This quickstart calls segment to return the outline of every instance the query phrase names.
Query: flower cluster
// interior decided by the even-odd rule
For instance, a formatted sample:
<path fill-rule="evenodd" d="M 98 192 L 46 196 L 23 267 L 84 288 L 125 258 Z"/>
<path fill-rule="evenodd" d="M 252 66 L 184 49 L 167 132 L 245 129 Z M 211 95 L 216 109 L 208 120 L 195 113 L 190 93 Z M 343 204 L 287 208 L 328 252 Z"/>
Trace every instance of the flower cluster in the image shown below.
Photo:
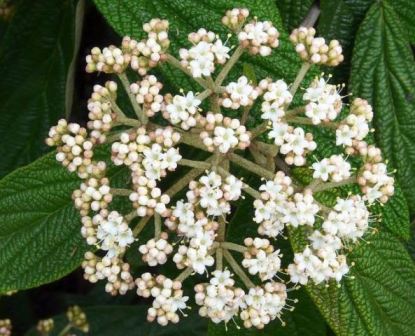
<path fill-rule="evenodd" d="M 151 322 L 155 320 L 161 325 L 165 326 L 170 322 L 177 323 L 180 318 L 178 312 L 182 312 L 184 316 L 186 316 L 182 311 L 187 308 L 186 302 L 188 301 L 188 297 L 183 295 L 182 284 L 178 281 L 174 281 L 162 275 L 159 275 L 155 277 L 148 273 L 144 273 L 141 277 L 136 279 L 137 293 L 140 296 L 145 298 L 154 297 L 152 307 L 148 309 L 147 319 Z"/>
<path fill-rule="evenodd" d="M 253 239 L 251 238 L 246 238 L 244 241 L 245 246 L 247 246 L 247 250 L 244 254 L 244 258 L 242 262 L 243 267 L 247 268 L 250 274 L 254 275 L 259 274 L 260 279 L 264 281 L 272 279 L 280 270 L 281 264 L 281 255 L 279 250 L 275 250 L 268 239 L 262 239 L 257 237 Z"/>
<path fill-rule="evenodd" d="M 342 102 L 341 89 L 319 75 L 306 89 L 299 86 L 312 63 L 333 66 L 342 61 L 342 51 L 337 41 L 326 42 L 316 36 L 313 28 L 298 28 L 291 35 L 291 40 L 304 63 L 293 84 L 277 78 L 260 79 L 256 85 L 241 74 L 229 79 L 228 74 L 243 53 L 267 56 L 279 45 L 279 31 L 268 21 L 249 20 L 249 10 L 236 8 L 226 12 L 222 20 L 240 43 L 233 51 L 222 36 L 202 28 L 188 35 L 191 47 L 179 50 L 179 60 L 169 51 L 168 20 L 153 19 L 143 27 L 148 36 L 140 42 L 125 36 L 120 47 L 93 48 L 87 59 L 87 72 L 98 71 L 118 75 L 137 118 L 128 117 L 117 104 L 117 84 L 111 81 L 95 86 L 88 104 L 89 120 L 86 128 L 61 120 L 50 131 L 46 143 L 57 148 L 56 159 L 82 180 L 72 196 L 75 207 L 81 214 L 81 235 L 96 252 L 86 252 L 83 264 L 84 278 L 91 282 L 106 281 L 105 290 L 112 295 L 123 294 L 136 287 L 138 296 L 153 299 L 146 318 L 160 324 L 177 323 L 187 306 L 188 297 L 182 289 L 185 279 L 196 274 L 206 276 L 208 280 L 195 286 L 195 299 L 200 314 L 216 323 L 240 320 L 246 328 L 262 328 L 275 319 L 282 321 L 282 309 L 293 309 L 288 304 L 286 274 L 295 288 L 300 284 L 340 281 L 350 271 L 346 253 L 353 245 L 364 239 L 372 219 L 368 206 L 375 202 L 385 203 L 394 194 L 394 179 L 389 173 L 379 148 L 368 144 L 369 125 L 373 117 L 372 108 L 366 100 L 354 97 L 347 112 Z M 169 92 L 151 70 L 162 62 L 167 62 L 194 80 L 204 91 Z M 228 225 L 239 207 L 245 207 L 247 202 L 253 202 L 252 212 L 235 225 L 256 224 L 258 235 L 253 237 L 235 237 L 242 245 L 231 239 Z M 287 230 L 306 234 L 308 244 L 295 253 L 293 261 L 281 253 L 276 239 L 287 236 Z M 316 126 L 333 133 L 338 152 L 324 157 L 316 149 L 319 138 L 312 136 Z M 315 194 L 351 184 L 360 185 L 360 191 L 330 204 Z M 152 271 L 138 276 L 126 260 L 137 253 Z M 171 260 L 181 272 L 175 278 L 153 273 Z M 94 158 L 95 147 L 102 144 L 100 153 L 110 148 L 108 158 Z M 131 84 L 125 72 L 130 68 L 135 70 L 136 81 Z M 241 287 L 237 287 L 231 269 L 241 281 Z M 149 238 L 148 225 L 155 229 Z M 300 170 L 287 165 L 304 166 Z M 199 151 L 186 151 L 189 146 Z M 130 248 L 136 240 L 138 248 Z M 358 156 L 349 163 L 349 156 Z"/>
<path fill-rule="evenodd" d="M 12 334 L 12 327 L 11 320 L 9 319 L 1 319 L 0 322 L 0 335 L 5 336 L 11 336 Z"/>
<path fill-rule="evenodd" d="M 229 57 L 230 48 L 226 46 L 223 42 L 214 32 L 208 31 L 202 28 L 197 31 L 189 34 L 188 39 L 193 45 L 190 49 L 180 49 L 181 65 L 189 70 L 194 78 L 207 77 L 211 76 L 215 69 L 215 64 L 224 64 Z"/>
<path fill-rule="evenodd" d="M 162 106 L 164 97 L 159 93 L 163 86 L 157 79 L 154 75 L 148 75 L 141 80 L 137 82 L 130 85 L 131 92 L 135 95 L 137 103 L 142 106 L 143 110 L 147 117 L 153 117 L 156 113 L 161 111 Z"/>
<path fill-rule="evenodd" d="M 166 221 L 166 225 L 171 228 L 176 228 L 178 234 L 184 236 L 188 241 L 188 245 L 181 244 L 173 259 L 178 268 L 190 267 L 196 272 L 200 274 L 206 272 L 206 268 L 213 265 L 214 259 L 211 254 L 215 239 L 216 233 L 219 225 L 216 221 L 212 221 L 209 217 L 213 216 L 215 217 L 224 216 L 231 212 L 230 202 L 238 200 L 241 196 L 242 182 L 231 175 L 227 177 L 223 180 L 221 176 L 212 171 L 208 174 L 201 177 L 198 182 L 194 181 L 190 182 L 187 194 L 188 203 L 179 200 L 172 212 L 172 216 Z"/>
<path fill-rule="evenodd" d="M 209 284 L 199 284 L 195 286 L 195 302 L 202 307 L 198 309 L 201 316 L 208 317 L 215 323 L 226 322 L 230 321 L 233 317 L 237 315 L 242 304 L 245 293 L 242 289 L 234 286 L 235 282 L 229 270 L 221 271 L 217 270 L 213 272 Z"/>
<path fill-rule="evenodd" d="M 322 161 L 316 162 L 312 164 L 312 168 L 314 171 L 312 176 L 316 179 L 320 179 L 324 181 L 330 180 L 335 182 L 339 182 L 348 178 L 351 176 L 351 167 L 350 163 L 345 160 L 341 155 L 333 155 L 328 158 L 324 158 Z"/>
<path fill-rule="evenodd" d="M 228 84 L 225 88 L 225 92 L 221 101 L 222 106 L 236 110 L 242 107 L 251 106 L 257 98 L 260 93 L 258 89 L 253 87 L 249 82 L 247 76 L 241 76 L 236 82 L 232 82 Z"/>
<path fill-rule="evenodd" d="M 228 117 L 225 117 L 221 114 L 207 113 L 206 117 L 202 117 L 199 122 L 204 129 L 200 134 L 203 143 L 209 151 L 213 152 L 217 148 L 222 153 L 226 153 L 235 148 L 244 149 L 250 145 L 250 133 L 243 124 L 242 126 L 238 119 L 232 119 Z"/>
<path fill-rule="evenodd" d="M 93 153 L 92 149 L 93 147 L 93 140 L 88 138 L 88 134 L 87 130 L 78 124 L 72 123 L 68 124 L 66 120 L 61 119 L 56 126 L 52 127 L 49 132 L 49 136 L 46 140 L 46 143 L 50 146 L 56 146 L 57 148 L 56 160 L 66 167 L 71 172 L 77 172 L 80 178 L 84 178 L 89 175 L 86 172 L 91 165 Z"/>
<path fill-rule="evenodd" d="M 273 82 L 269 79 L 263 79 L 259 84 L 259 86 L 264 93 L 263 96 L 263 102 L 261 108 L 262 113 L 261 118 L 276 123 L 278 128 L 278 123 L 280 123 L 285 114 L 284 108 L 291 103 L 293 97 L 289 90 L 288 85 L 282 80 L 278 80 Z"/>
<path fill-rule="evenodd" d="M 187 130 L 197 125 L 198 107 L 201 102 L 194 94 L 191 90 L 185 96 L 181 95 L 176 95 L 173 97 L 166 95 L 165 100 L 165 107 L 163 111 L 163 116 L 173 124 L 175 125 L 179 124 L 182 129 Z"/>
<path fill-rule="evenodd" d="M 283 230 L 286 224 L 295 227 L 303 225 L 313 226 L 315 220 L 315 216 L 320 210 L 313 197 L 311 191 L 306 189 L 303 193 L 294 193 L 291 179 L 282 172 L 278 172 L 273 181 L 268 181 L 259 188 L 262 191 L 260 199 L 256 199 L 254 203 L 255 213 L 254 221 L 260 224 L 258 231 L 261 235 L 265 235 L 272 238 L 277 237 Z"/>
<path fill-rule="evenodd" d="M 314 28 L 301 27 L 291 32 L 290 39 L 295 46 L 297 52 L 303 61 L 315 64 L 330 66 L 336 66 L 343 61 L 344 57 L 342 54 L 342 48 L 337 40 L 331 40 L 327 46 L 325 39 L 321 37 L 315 37 L 316 32 Z"/>
<path fill-rule="evenodd" d="M 240 316 L 245 327 L 249 328 L 253 326 L 259 329 L 265 328 L 264 326 L 277 318 L 281 319 L 282 310 L 286 305 L 287 294 L 286 287 L 283 283 L 277 282 L 266 282 L 264 286 L 251 288 L 247 294 L 243 298 L 242 310 Z"/>
<path fill-rule="evenodd" d="M 225 15 L 222 19 L 222 24 L 224 25 L 234 32 L 238 32 L 247 18 L 249 17 L 249 10 L 245 8 L 236 8 L 226 11 Z"/>
<path fill-rule="evenodd" d="M 89 120 L 87 125 L 89 130 L 91 130 L 90 136 L 94 139 L 96 143 L 104 143 L 106 139 L 106 135 L 111 129 L 116 115 L 113 111 L 114 107 L 113 105 L 116 99 L 117 85 L 114 81 L 106 81 L 105 86 L 95 85 L 90 99 L 88 100 Z"/>
<path fill-rule="evenodd" d="M 252 21 L 244 26 L 238 34 L 238 38 L 241 46 L 247 49 L 250 53 L 254 55 L 268 56 L 272 53 L 272 48 L 277 48 L 279 45 L 279 33 L 277 29 L 273 26 L 272 22 L 268 21 Z"/>
<path fill-rule="evenodd" d="M 306 90 L 303 96 L 304 101 L 308 102 L 305 108 L 305 115 L 311 119 L 313 124 L 316 125 L 321 123 L 335 120 L 342 109 L 342 101 L 337 86 L 329 84 L 322 78 L 316 78 Z"/>
<path fill-rule="evenodd" d="M 142 259 L 150 266 L 162 265 L 167 262 L 167 256 L 173 252 L 173 247 L 168 241 L 168 235 L 166 232 L 162 232 L 157 240 L 154 238 L 150 239 L 147 243 L 139 246 L 139 251 L 142 255 Z"/>
<path fill-rule="evenodd" d="M 107 257 L 100 258 L 91 252 L 87 252 L 85 255 L 85 259 L 82 264 L 82 268 L 84 269 L 84 278 L 90 282 L 95 283 L 99 280 L 107 279 L 107 283 L 105 287 L 106 292 L 110 293 L 111 295 L 115 295 L 119 294 L 123 295 L 134 287 L 134 280 L 130 272 L 130 265 L 122 261 L 120 258 L 116 257 L 111 258 Z"/>

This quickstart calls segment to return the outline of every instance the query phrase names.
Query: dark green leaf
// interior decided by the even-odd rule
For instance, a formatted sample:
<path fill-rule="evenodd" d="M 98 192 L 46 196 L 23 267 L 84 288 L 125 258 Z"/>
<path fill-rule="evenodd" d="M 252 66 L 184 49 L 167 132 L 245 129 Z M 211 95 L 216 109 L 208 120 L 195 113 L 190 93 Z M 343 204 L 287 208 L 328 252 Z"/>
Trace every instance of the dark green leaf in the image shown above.
<path fill-rule="evenodd" d="M 333 283 L 327 288 L 323 285 L 319 286 L 308 285 L 307 290 L 336 334 L 342 336 L 352 336 L 412 335 L 415 327 L 415 321 L 413 317 L 415 313 L 415 297 L 413 289 L 415 285 L 415 266 L 401 242 L 390 233 L 384 231 L 367 238 L 371 244 L 362 243 L 354 248 L 348 257 L 349 263 L 355 263 L 346 279 L 342 281 L 341 286 Z M 292 241 L 299 243 L 300 239 Z"/>
<path fill-rule="evenodd" d="M 73 190 L 79 186 L 80 181 L 75 174 L 70 174 L 56 162 L 54 153 L 50 153 L 25 167 L 18 169 L 4 178 L 0 182 L 0 292 L 5 292 L 11 290 L 31 288 L 60 278 L 69 273 L 79 266 L 87 247 L 80 233 L 81 226 L 79 212 L 74 208 L 71 196 Z M 114 185 L 122 176 L 118 168 L 109 170 L 109 175 L 113 177 Z M 108 157 L 108 151 L 97 150 L 96 157 L 102 157 L 104 153 Z"/>
<path fill-rule="evenodd" d="M 0 71 L 2 78 L 0 84 L 0 136 L 2 140 L 0 147 L 0 178 L 16 167 L 29 163 L 45 152 L 44 138 L 50 126 L 65 114 L 65 93 L 68 68 L 74 55 L 74 22 L 76 1 L 48 0 L 41 0 L 35 1 L 23 0 L 16 2 L 14 15 L 5 32 L 0 42 Z"/>
<path fill-rule="evenodd" d="M 364 17 L 365 14 L 369 7 L 373 2 L 373 0 L 340 0 L 336 1 L 326 0 L 320 0 L 320 7 L 321 11 L 318 26 L 318 34 L 329 40 L 337 38 L 342 46 L 345 59 L 339 67 L 329 69 L 334 74 L 336 82 L 346 82 L 348 81 L 352 51 L 356 34 L 359 26 Z"/>
<path fill-rule="evenodd" d="M 289 32 L 300 25 L 303 20 L 306 16 L 310 8 L 315 1 L 313 0 L 276 0 L 277 8 L 278 6 L 285 27 Z"/>
<path fill-rule="evenodd" d="M 411 44 L 415 45 L 415 27 L 414 23 L 415 11 L 415 1 L 409 0 L 388 0 L 388 2 L 399 16 L 400 22 L 402 23 L 404 32 L 406 33 L 407 38 Z"/>
<path fill-rule="evenodd" d="M 411 212 L 415 212 L 415 74 L 415 65 L 412 53 L 407 43 L 398 17 L 391 6 L 384 1 L 373 5 L 369 11 L 358 32 L 353 57 L 351 77 L 351 86 L 354 95 L 367 99 L 373 105 L 375 113 L 374 124 L 376 130 L 375 137 L 385 156 L 397 170 L 397 176 L 408 202 Z"/>

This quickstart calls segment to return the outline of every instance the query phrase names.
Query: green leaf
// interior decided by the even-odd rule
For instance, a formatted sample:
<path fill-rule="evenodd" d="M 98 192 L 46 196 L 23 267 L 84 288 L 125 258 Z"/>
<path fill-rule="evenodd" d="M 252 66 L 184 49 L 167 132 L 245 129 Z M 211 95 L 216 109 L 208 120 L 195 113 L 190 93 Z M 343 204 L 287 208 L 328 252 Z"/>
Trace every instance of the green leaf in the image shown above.
<path fill-rule="evenodd" d="M 147 311 L 148 307 L 143 305 L 125 306 L 107 305 L 109 306 L 93 306 L 83 308 L 88 320 L 90 327 L 89 336 L 112 336 L 117 335 L 130 336 L 166 336 L 184 334 L 188 336 L 199 336 L 205 334 L 206 330 L 206 320 L 200 319 L 193 313 L 188 317 L 181 320 L 179 324 L 170 324 L 164 327 L 157 324 L 156 322 L 150 323 L 146 321 Z M 64 328 L 67 322 L 66 316 L 64 314 L 53 318 L 55 323 L 54 331 L 49 335 L 53 336 L 58 335 L 60 331 Z M 25 336 L 34 336 L 39 335 L 34 327 Z M 70 334 L 81 335 L 86 335 L 76 330 L 72 329 Z"/>
<path fill-rule="evenodd" d="M 320 0 L 320 14 L 318 24 L 318 34 L 329 40 L 333 39 L 337 39 L 342 46 L 345 59 L 338 67 L 330 68 L 329 71 L 333 73 L 336 83 L 347 82 L 349 77 L 350 65 L 352 54 L 353 45 L 358 28 L 373 0 L 340 0 L 336 1 L 326 0 Z"/>
<path fill-rule="evenodd" d="M 399 20 L 403 25 L 403 29 L 407 35 L 407 39 L 409 40 L 411 44 L 415 45 L 415 26 L 413 20 L 415 16 L 415 2 L 411 0 L 388 0 L 388 2 L 399 16 Z"/>
<path fill-rule="evenodd" d="M 300 302 L 296 304 L 293 312 L 285 311 L 281 318 L 287 324 L 283 326 L 279 323 L 272 323 L 268 325 L 262 330 L 258 330 L 254 328 L 248 329 L 244 329 L 242 325 L 240 329 L 237 328 L 234 323 L 229 322 L 226 330 L 223 323 L 221 324 L 214 324 L 213 322 L 209 322 L 208 331 L 208 335 L 213 336 L 227 335 L 230 336 L 240 335 L 247 336 L 261 335 L 266 336 L 271 336 L 275 335 L 282 336 L 305 335 L 310 336 L 321 336 L 325 334 L 326 330 L 326 325 L 322 317 L 307 294 L 306 294 L 304 289 L 289 295 L 290 298 L 297 298 Z"/>
<path fill-rule="evenodd" d="M 342 336 L 352 336 L 412 335 L 415 327 L 415 321 L 413 317 L 415 313 L 415 296 L 413 290 L 415 283 L 415 267 L 405 248 L 399 240 L 385 230 L 368 238 L 370 244 L 362 243 L 354 248 L 348 256 L 349 264 L 355 262 L 348 277 L 342 281 L 341 287 L 332 282 L 328 288 L 323 285 L 318 286 L 308 285 L 307 290 L 336 334 Z M 300 239 L 296 239 L 294 244 L 299 244 Z"/>
<path fill-rule="evenodd" d="M 373 105 L 375 113 L 374 124 L 376 130 L 375 137 L 385 156 L 397 170 L 397 176 L 408 202 L 411 212 L 415 212 L 415 89 L 415 69 L 413 55 L 407 43 L 398 17 L 391 6 L 386 2 L 380 2 L 373 5 L 370 9 L 358 32 L 352 61 L 351 84 L 353 95 L 367 99 Z"/>
<path fill-rule="evenodd" d="M 79 266 L 87 249 L 86 243 L 80 232 L 81 225 L 79 212 L 74 208 L 71 196 L 73 190 L 79 187 L 80 181 L 75 174 L 71 174 L 55 160 L 55 154 L 51 153 L 26 166 L 18 169 L 4 178 L 0 182 L 0 293 L 12 290 L 31 288 L 60 278 L 69 273 Z M 122 177 L 121 170 L 117 168 L 108 170 L 114 184 Z M 108 156 L 108 152 L 103 150 L 96 150 L 96 157 Z"/>
<path fill-rule="evenodd" d="M 291 32 L 294 28 L 298 27 L 306 16 L 310 8 L 314 2 L 314 0 L 276 0 L 276 4 L 279 9 L 285 27 L 288 32 Z"/>
<path fill-rule="evenodd" d="M 29 0 L 24 0 L 16 2 L 14 15 L 0 41 L 0 71 L 2 78 L 0 82 L 0 136 L 3 140 L 0 146 L 0 178 L 15 168 L 31 162 L 46 151 L 44 139 L 50 126 L 65 114 L 65 93 L 68 68 L 74 56 L 74 24 L 76 1 L 46 0 L 33 1 Z"/>

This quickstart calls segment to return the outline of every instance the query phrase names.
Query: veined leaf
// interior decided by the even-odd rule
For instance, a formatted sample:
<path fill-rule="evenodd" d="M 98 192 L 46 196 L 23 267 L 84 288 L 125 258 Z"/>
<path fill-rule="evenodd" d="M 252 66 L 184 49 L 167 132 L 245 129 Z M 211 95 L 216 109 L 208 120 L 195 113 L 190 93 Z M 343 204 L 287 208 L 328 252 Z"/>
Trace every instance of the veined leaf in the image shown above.
<path fill-rule="evenodd" d="M 50 126 L 65 114 L 65 93 L 68 68 L 74 56 L 74 25 L 75 9 L 77 1 L 43 0 L 35 1 L 23 0 L 16 2 L 12 21 L 8 24 L 7 29 L 0 42 L 0 71 L 2 78 L 0 82 L 0 136 L 2 140 L 0 147 L 0 178 L 15 168 L 27 164 L 46 152 L 44 139 Z"/>
<path fill-rule="evenodd" d="M 307 14 L 310 8 L 314 2 L 314 0 L 276 0 L 276 4 L 279 9 L 285 27 L 288 32 L 299 26 Z"/>
<path fill-rule="evenodd" d="M 80 181 L 75 174 L 71 174 L 55 160 L 55 153 L 50 153 L 25 167 L 18 169 L 4 178 L 0 182 L 0 293 L 12 290 L 31 288 L 60 278 L 69 273 L 79 266 L 87 249 L 85 241 L 80 233 L 81 223 L 78 210 L 74 208 L 71 196 L 73 190 L 79 187 Z M 113 177 L 112 184 L 121 178 L 120 169 L 109 169 L 109 175 Z M 105 150 L 97 150 L 96 157 L 99 158 L 104 153 L 108 156 Z"/>
<path fill-rule="evenodd" d="M 414 58 L 408 45 L 398 17 L 392 7 L 386 2 L 380 2 L 373 5 L 369 11 L 358 32 L 352 61 L 351 84 L 353 95 L 367 99 L 373 105 L 375 113 L 374 124 L 376 130 L 375 137 L 385 156 L 397 170 L 396 176 L 401 185 L 408 202 L 411 212 L 415 212 L 415 89 L 415 67 Z"/>
<path fill-rule="evenodd" d="M 336 1 L 326 0 L 321 0 L 320 5 L 321 14 L 320 12 L 318 27 L 318 34 L 328 40 L 337 39 L 342 46 L 345 59 L 338 67 L 327 69 L 334 74 L 335 82 L 347 82 L 349 78 L 350 65 L 351 61 L 353 45 L 358 28 L 373 0 L 340 0 Z"/>
<path fill-rule="evenodd" d="M 388 0 L 389 3 L 393 8 L 398 15 L 399 19 L 403 26 L 403 29 L 407 35 L 407 39 L 409 40 L 412 45 L 415 45 L 415 26 L 413 20 L 415 13 L 415 2 L 411 0 Z"/>
<path fill-rule="evenodd" d="M 348 256 L 348 264 L 355 263 L 348 276 L 342 281 L 340 286 L 332 282 L 328 288 L 323 285 L 318 286 L 308 285 L 307 290 L 319 308 L 321 312 L 337 335 L 344 336 L 355 335 L 353 336 L 412 335 L 415 325 L 413 317 L 415 313 L 415 297 L 413 289 L 415 285 L 415 266 L 401 242 L 391 234 L 384 230 L 368 238 L 370 244 L 363 243 L 354 247 L 352 252 Z M 295 247 L 299 248 L 301 239 L 292 239 Z"/>

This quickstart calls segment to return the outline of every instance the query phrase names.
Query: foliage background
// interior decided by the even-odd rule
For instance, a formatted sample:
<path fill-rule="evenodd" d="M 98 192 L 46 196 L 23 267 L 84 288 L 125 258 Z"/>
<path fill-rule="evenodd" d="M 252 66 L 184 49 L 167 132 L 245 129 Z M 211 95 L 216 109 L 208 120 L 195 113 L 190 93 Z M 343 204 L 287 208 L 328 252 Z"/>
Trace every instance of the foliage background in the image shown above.
<path fill-rule="evenodd" d="M 230 324 L 228 335 L 413 335 L 415 328 L 415 268 L 410 256 L 415 253 L 415 244 L 410 223 L 415 213 L 415 68 L 413 47 L 415 43 L 415 2 L 411 0 L 290 0 L 135 0 L 16 0 L 9 3 L 12 12 L 8 17 L 0 19 L 0 243 L 0 293 L 18 289 L 18 294 L 0 296 L 0 317 L 12 318 L 15 335 L 34 334 L 29 330 L 41 318 L 56 316 L 57 323 L 63 323 L 62 314 L 70 304 L 78 304 L 85 308 L 91 324 L 91 335 L 173 335 L 181 333 L 192 335 L 223 335 L 225 330 L 196 317 L 196 311 L 182 324 L 164 329 L 145 323 L 145 302 L 132 293 L 123 297 L 112 298 L 105 294 L 101 285 L 91 286 L 82 279 L 82 273 L 78 268 L 86 247 L 79 233 L 79 218 L 71 203 L 70 192 L 79 182 L 54 162 L 53 153 L 42 157 L 48 150 L 42 142 L 50 126 L 63 116 L 82 123 L 86 120 L 86 102 L 95 82 L 105 82 L 106 75 L 86 75 L 83 70 L 85 56 L 92 47 L 118 43 L 124 34 L 138 38 L 142 35 L 141 24 L 153 17 L 169 18 L 171 25 L 172 48 L 176 50 L 185 41 L 186 33 L 197 27 L 203 26 L 221 33 L 220 18 L 226 9 L 246 5 L 258 18 L 272 20 L 282 33 L 281 46 L 271 57 L 264 59 L 243 57 L 243 67 L 252 69 L 257 79 L 267 75 L 292 81 L 300 65 L 296 55 L 287 40 L 287 32 L 301 23 L 313 5 L 321 10 L 316 27 L 319 34 L 327 38 L 339 39 L 344 48 L 346 61 L 333 71 L 334 82 L 346 82 L 345 92 L 368 99 L 374 106 L 376 131 L 373 139 L 383 150 L 402 187 L 388 205 L 374 210 L 383 216 L 379 234 L 369 237 L 371 244 L 362 244 L 353 249 L 349 258 L 357 264 L 340 289 L 332 284 L 329 288 L 310 286 L 296 294 L 301 300 L 295 312 L 285 314 L 286 328 L 274 323 L 266 331 L 239 332 Z M 163 66 L 159 74 L 171 89 L 192 89 L 192 83 L 167 66 Z M 248 228 L 237 224 L 247 216 L 248 206 L 235 213 L 229 231 L 230 236 L 237 237 Z M 337 150 L 329 145 L 328 134 L 317 134 L 321 149 L 318 155 L 325 155 Z M 301 245 L 302 236 L 294 235 L 290 238 L 294 249 Z M 115 169 L 110 171 L 115 181 L 122 182 L 122 173 Z M 315 74 L 330 69 L 313 69 Z M 336 196 L 328 193 L 325 202 Z M 144 265 L 135 265 L 143 271 Z"/>

